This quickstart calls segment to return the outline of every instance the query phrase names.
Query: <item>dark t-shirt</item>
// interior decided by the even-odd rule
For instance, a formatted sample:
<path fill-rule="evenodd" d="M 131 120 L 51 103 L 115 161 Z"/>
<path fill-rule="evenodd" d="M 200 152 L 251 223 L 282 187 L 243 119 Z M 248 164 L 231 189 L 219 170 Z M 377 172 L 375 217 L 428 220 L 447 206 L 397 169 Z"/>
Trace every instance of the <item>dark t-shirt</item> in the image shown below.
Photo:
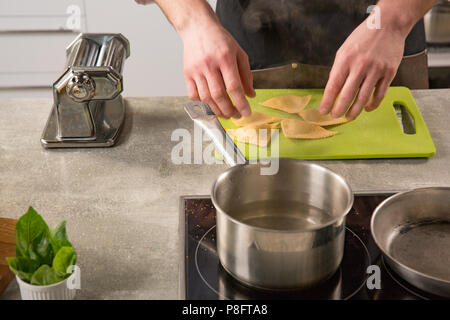
<path fill-rule="evenodd" d="M 218 0 L 216 11 L 219 18 L 224 27 L 230 32 L 249 56 L 252 69 L 259 69 L 279 65 L 296 61 L 302 63 L 331 66 L 333 62 L 336 52 L 351 32 L 368 16 L 366 8 L 377 1 L 363 0 Z M 404 56 L 420 52 L 426 49 L 424 26 L 422 19 L 412 30 L 406 40 Z M 383 22 L 381 15 L 381 28 Z"/>

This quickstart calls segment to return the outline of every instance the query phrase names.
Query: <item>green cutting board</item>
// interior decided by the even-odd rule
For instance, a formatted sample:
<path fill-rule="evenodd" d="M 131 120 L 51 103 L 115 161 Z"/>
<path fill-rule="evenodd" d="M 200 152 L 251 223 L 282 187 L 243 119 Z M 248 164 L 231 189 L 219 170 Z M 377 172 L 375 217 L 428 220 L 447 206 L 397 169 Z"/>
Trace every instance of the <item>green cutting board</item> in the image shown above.
<path fill-rule="evenodd" d="M 380 106 L 372 112 L 363 111 L 357 119 L 344 124 L 326 127 L 330 130 L 336 131 L 339 133 L 329 138 L 311 140 L 293 139 L 285 138 L 280 129 L 279 138 L 279 157 L 306 159 L 356 159 L 381 158 L 429 157 L 435 154 L 436 150 L 425 123 L 409 89 L 405 87 L 390 87 Z M 306 108 L 318 108 L 323 94 L 323 89 L 259 89 L 255 98 L 249 99 L 251 109 L 279 117 L 302 119 L 298 116 L 262 106 L 259 104 L 270 98 L 285 95 L 298 95 L 302 96 L 312 94 L 312 99 Z M 415 128 L 415 134 L 408 134 L 403 132 L 402 126 L 395 112 L 394 103 L 404 106 L 414 120 Z M 259 158 L 257 146 L 238 142 L 237 146 L 249 160 Z M 231 120 L 219 119 L 225 129 L 237 128 Z M 271 156 L 270 144 L 268 148 L 260 148 L 261 157 Z"/>

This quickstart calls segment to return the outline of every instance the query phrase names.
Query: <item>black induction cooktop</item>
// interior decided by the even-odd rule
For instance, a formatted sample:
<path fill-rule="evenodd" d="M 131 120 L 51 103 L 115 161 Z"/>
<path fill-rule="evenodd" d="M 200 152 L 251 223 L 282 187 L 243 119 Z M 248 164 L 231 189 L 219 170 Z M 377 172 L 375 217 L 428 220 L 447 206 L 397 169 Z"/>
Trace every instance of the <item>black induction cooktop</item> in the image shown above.
<path fill-rule="evenodd" d="M 370 217 L 376 206 L 392 194 L 377 194 L 375 195 L 355 195 L 354 205 L 347 217 L 344 256 L 340 267 L 332 277 L 323 283 L 311 288 L 301 291 L 268 291 L 248 287 L 231 277 L 221 266 L 216 250 L 215 209 L 209 196 L 195 197 L 189 196 L 181 197 L 180 210 L 180 230 L 182 249 L 180 275 L 180 298 L 192 300 L 241 299 L 312 299 L 317 300 L 332 299 L 390 300 L 440 299 L 412 286 L 396 275 L 384 262 L 383 258 L 370 233 Z M 369 266 L 379 268 L 381 277 L 380 289 L 375 288 L 369 289 L 367 283 Z"/>

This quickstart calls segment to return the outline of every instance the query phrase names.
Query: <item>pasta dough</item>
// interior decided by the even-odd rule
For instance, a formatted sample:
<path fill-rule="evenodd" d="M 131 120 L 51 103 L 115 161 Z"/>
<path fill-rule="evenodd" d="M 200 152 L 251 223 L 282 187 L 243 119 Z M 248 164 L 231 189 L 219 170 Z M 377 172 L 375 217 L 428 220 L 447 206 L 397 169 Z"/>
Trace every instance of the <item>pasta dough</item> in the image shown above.
<path fill-rule="evenodd" d="M 275 121 L 280 119 L 278 117 L 274 117 L 257 111 L 252 111 L 252 114 L 248 117 L 243 117 L 239 119 L 232 119 L 232 122 L 236 125 L 240 127 L 245 126 L 257 126 Z"/>
<path fill-rule="evenodd" d="M 232 139 L 241 142 L 253 144 L 260 146 L 265 147 L 269 144 L 272 134 L 272 129 L 270 125 L 265 124 L 258 126 L 252 126 L 254 125 L 242 127 L 235 129 L 228 129 L 227 132 Z"/>
<path fill-rule="evenodd" d="M 285 95 L 287 96 L 281 96 L 272 98 L 261 103 L 261 105 L 271 108 L 280 110 L 289 113 L 298 113 L 304 109 L 308 104 L 312 96 L 311 95 L 305 96 Z"/>
<path fill-rule="evenodd" d="M 275 121 L 277 122 L 274 122 L 268 125 L 273 129 L 276 129 L 280 127 L 280 121 Z"/>
<path fill-rule="evenodd" d="M 319 126 L 305 121 L 293 119 L 283 119 L 281 122 L 281 126 L 283 133 L 287 138 L 304 139 L 317 139 L 329 137 L 338 133 L 336 132 L 327 130 Z"/>
<path fill-rule="evenodd" d="M 345 118 L 334 118 L 329 114 L 324 115 L 320 114 L 319 110 L 317 109 L 307 109 L 299 112 L 299 114 L 305 121 L 321 126 L 327 126 L 341 124 L 349 121 Z"/>

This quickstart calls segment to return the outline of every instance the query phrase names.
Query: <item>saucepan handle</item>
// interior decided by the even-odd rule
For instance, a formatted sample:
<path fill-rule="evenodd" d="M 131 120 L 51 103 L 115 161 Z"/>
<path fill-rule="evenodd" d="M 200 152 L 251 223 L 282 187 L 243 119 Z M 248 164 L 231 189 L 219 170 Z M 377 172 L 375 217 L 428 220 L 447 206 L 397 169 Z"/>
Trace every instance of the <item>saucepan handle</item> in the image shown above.
<path fill-rule="evenodd" d="M 215 115 L 207 104 L 199 101 L 194 101 L 187 104 L 184 108 L 192 120 L 204 130 L 212 140 L 215 145 L 218 152 L 223 158 L 226 164 L 230 166 L 234 166 L 248 163 L 245 157 L 235 144 L 232 139 L 228 136 L 226 132 Z"/>

